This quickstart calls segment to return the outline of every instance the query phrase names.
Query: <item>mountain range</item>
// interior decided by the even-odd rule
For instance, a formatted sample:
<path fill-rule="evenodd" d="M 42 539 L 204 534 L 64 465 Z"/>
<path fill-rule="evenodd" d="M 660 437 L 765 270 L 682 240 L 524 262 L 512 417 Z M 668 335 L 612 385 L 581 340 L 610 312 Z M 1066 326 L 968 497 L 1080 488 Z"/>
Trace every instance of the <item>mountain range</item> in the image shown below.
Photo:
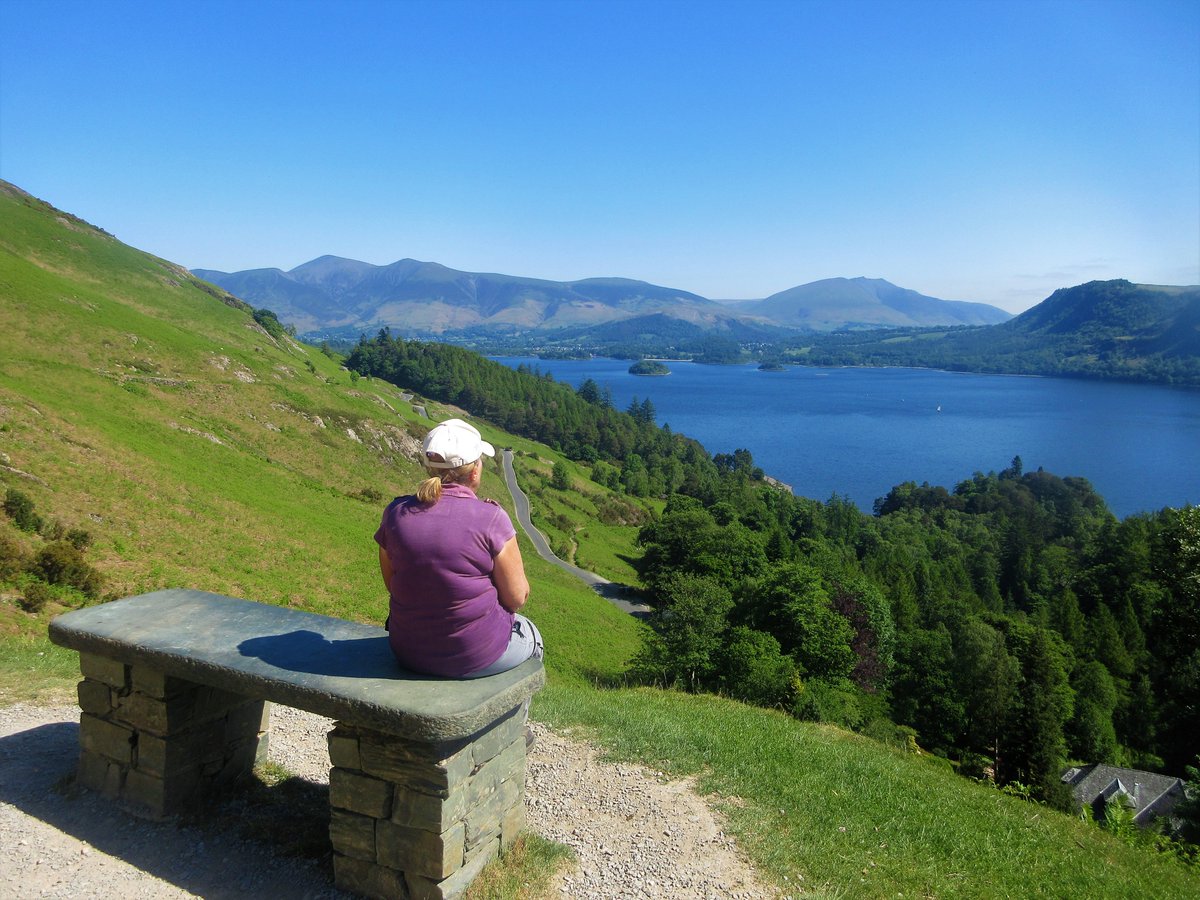
<path fill-rule="evenodd" d="M 231 273 L 197 268 L 192 273 L 257 306 L 266 307 L 307 337 L 351 338 L 386 326 L 401 334 L 435 336 L 466 333 L 573 335 L 579 339 L 671 333 L 716 333 L 739 340 L 763 340 L 780 337 L 780 331 L 827 331 L 862 328 L 994 324 L 1011 318 L 1007 312 L 985 304 L 941 300 L 901 288 L 881 279 L 833 278 L 795 287 L 761 300 L 718 302 L 689 292 L 626 278 L 595 278 L 566 282 L 490 273 L 463 272 L 435 263 L 406 259 L 384 266 L 326 255 L 285 272 L 277 268 L 255 269 Z"/>
<path fill-rule="evenodd" d="M 286 273 L 270 269 L 228 274 L 169 265 L 168 286 L 186 282 L 225 305 L 255 314 L 256 321 L 271 323 L 263 307 L 318 340 L 324 335 L 312 326 L 328 321 L 325 336 L 351 339 L 389 324 L 400 334 L 455 340 L 464 337 L 477 346 L 508 344 L 502 351 L 538 348 L 543 352 L 571 352 L 571 347 L 652 354 L 674 347 L 687 357 L 713 362 L 745 359 L 748 344 L 759 358 L 816 365 L 895 365 L 1020 374 L 1063 375 L 1200 385 L 1200 287 L 1134 284 L 1124 280 L 1101 281 L 1060 289 L 1032 309 L 995 325 L 964 327 L 963 315 L 987 315 L 988 306 L 936 300 L 876 279 L 830 279 L 790 289 L 759 301 L 717 302 L 687 292 L 619 278 L 562 282 L 456 271 L 436 264 L 405 260 L 386 267 L 326 256 Z M 0 196 L 52 211 L 55 220 L 114 238 L 0 180 Z M 426 330 L 403 327 L 400 313 L 425 316 Z M 947 309 L 957 316 L 949 326 L 929 324 Z M 10 216 L 0 236 L 15 239 L 17 222 Z M 887 323 L 887 331 L 868 325 L 871 316 Z M 384 308 L 394 309 L 397 319 L 381 319 Z"/>

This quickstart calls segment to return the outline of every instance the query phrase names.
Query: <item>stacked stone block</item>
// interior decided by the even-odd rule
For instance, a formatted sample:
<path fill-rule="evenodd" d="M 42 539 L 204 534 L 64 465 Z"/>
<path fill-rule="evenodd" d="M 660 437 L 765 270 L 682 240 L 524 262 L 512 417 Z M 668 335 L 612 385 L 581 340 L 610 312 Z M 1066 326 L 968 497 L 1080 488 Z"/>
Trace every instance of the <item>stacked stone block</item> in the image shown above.
<path fill-rule="evenodd" d="M 329 736 L 331 829 L 336 884 L 342 889 L 373 898 L 440 900 L 459 896 L 488 861 L 507 848 L 524 825 L 524 787 L 526 760 L 523 707 L 519 707 L 469 738 L 449 742 L 427 743 L 339 722 Z"/>
<path fill-rule="evenodd" d="M 261 701 L 172 677 L 144 665 L 132 665 L 89 653 L 81 653 L 82 682 L 77 686 L 81 710 L 78 782 L 115 800 L 135 814 L 158 819 L 183 811 L 194 797 L 249 772 L 267 753 L 269 705 Z"/>

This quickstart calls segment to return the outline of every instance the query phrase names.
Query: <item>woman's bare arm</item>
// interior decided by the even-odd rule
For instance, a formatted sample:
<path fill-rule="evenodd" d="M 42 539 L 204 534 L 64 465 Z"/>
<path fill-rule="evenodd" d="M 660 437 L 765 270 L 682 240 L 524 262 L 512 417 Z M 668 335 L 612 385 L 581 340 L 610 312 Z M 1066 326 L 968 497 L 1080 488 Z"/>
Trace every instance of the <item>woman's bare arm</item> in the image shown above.
<path fill-rule="evenodd" d="M 515 613 L 525 604 L 530 590 L 516 536 L 509 539 L 495 558 L 492 577 L 497 589 L 500 604 L 507 610 Z"/>

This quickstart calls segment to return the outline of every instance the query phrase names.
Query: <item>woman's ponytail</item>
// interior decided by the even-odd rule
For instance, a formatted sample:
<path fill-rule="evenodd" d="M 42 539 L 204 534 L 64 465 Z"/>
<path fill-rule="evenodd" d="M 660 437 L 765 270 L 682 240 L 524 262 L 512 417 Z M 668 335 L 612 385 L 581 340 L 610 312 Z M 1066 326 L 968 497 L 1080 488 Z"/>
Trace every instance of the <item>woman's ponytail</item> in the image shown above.
<path fill-rule="evenodd" d="M 475 468 L 480 463 L 476 461 L 453 469 L 441 469 L 425 468 L 429 476 L 419 484 L 416 492 L 416 496 L 420 504 L 429 505 L 437 503 L 441 497 L 443 485 L 454 483 L 465 483 L 469 481 Z"/>
<path fill-rule="evenodd" d="M 428 505 L 437 503 L 440 498 L 442 491 L 442 479 L 440 475 L 435 475 L 422 481 L 418 486 L 416 493 L 416 497 L 421 504 Z"/>

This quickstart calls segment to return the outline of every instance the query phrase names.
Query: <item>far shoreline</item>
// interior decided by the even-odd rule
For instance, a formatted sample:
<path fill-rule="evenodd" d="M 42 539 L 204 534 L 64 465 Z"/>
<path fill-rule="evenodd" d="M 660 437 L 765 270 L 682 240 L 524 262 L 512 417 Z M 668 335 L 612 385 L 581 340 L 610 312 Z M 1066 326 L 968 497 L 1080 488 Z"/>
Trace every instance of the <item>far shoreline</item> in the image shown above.
<path fill-rule="evenodd" d="M 1134 386 L 1200 392 L 1200 385 L 1125 378 L 1114 378 L 1085 374 L 1059 373 L 1055 374 L 964 370 L 930 366 L 878 365 L 856 364 L 830 364 L 824 365 L 789 361 L 783 364 L 785 369 L 793 367 L 812 370 L 851 370 L 880 371 L 889 370 L 923 372 L 937 372 L 952 375 L 1041 379 L 1054 379 Z M 654 358 L 658 361 L 714 367 L 755 367 L 755 371 L 763 371 L 755 361 L 720 363 L 704 362 L 692 359 L 665 358 Z M 556 357 L 541 357 L 535 353 L 487 355 L 488 359 L 531 359 L 553 363 Z M 586 362 L 590 360 L 606 360 L 623 363 L 624 359 L 597 354 L 584 359 L 576 357 L 575 362 Z M 766 374 L 780 374 L 776 371 Z"/>

